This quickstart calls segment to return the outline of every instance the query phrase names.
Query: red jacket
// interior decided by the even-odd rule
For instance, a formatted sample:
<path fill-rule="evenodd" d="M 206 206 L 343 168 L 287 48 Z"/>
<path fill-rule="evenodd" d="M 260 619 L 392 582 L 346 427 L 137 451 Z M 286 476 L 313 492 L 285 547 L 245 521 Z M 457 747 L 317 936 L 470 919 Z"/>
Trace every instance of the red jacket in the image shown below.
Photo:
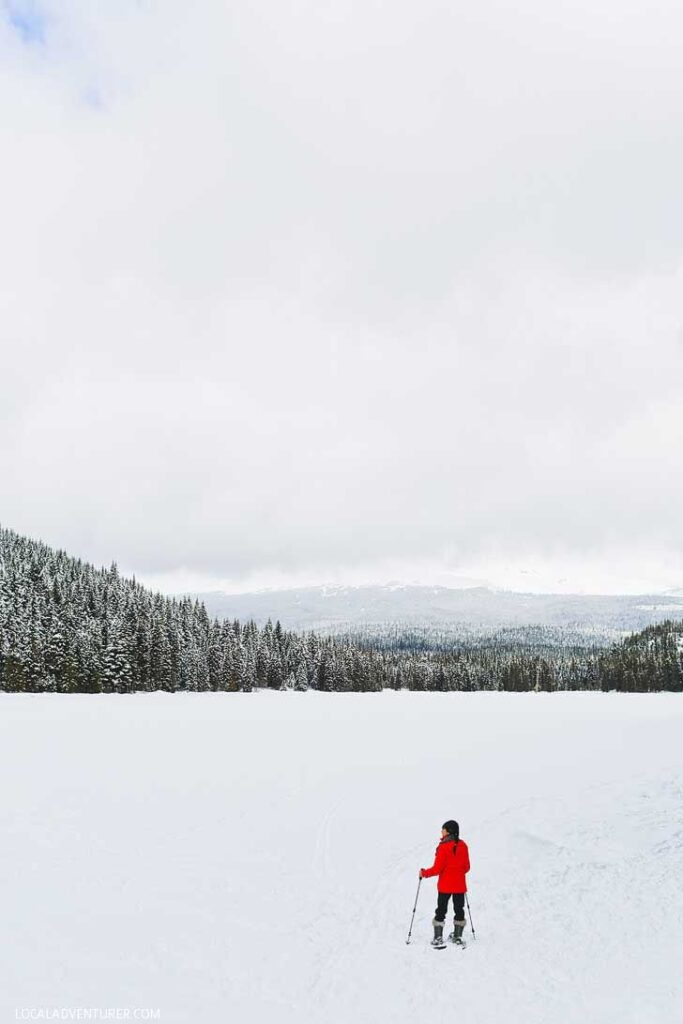
<path fill-rule="evenodd" d="M 463 840 L 455 841 L 450 837 L 441 841 L 436 849 L 434 864 L 429 869 L 423 869 L 423 877 L 431 877 L 438 874 L 438 891 L 445 893 L 463 893 L 467 891 L 467 886 L 465 876 L 470 869 L 469 853 L 467 845 Z"/>

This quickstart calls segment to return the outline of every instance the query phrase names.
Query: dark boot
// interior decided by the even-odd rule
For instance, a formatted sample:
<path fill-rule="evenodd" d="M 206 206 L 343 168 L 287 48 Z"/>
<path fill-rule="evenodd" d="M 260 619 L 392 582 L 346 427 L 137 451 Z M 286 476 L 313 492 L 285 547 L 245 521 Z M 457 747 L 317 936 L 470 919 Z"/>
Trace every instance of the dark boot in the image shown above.
<path fill-rule="evenodd" d="M 434 919 L 432 923 L 434 930 L 434 936 L 431 943 L 434 946 L 440 946 L 444 945 L 443 938 L 443 930 L 444 922 Z"/>
<path fill-rule="evenodd" d="M 466 924 L 465 920 L 454 917 L 454 929 L 449 937 L 455 944 L 463 944 L 462 936 L 464 928 Z"/>

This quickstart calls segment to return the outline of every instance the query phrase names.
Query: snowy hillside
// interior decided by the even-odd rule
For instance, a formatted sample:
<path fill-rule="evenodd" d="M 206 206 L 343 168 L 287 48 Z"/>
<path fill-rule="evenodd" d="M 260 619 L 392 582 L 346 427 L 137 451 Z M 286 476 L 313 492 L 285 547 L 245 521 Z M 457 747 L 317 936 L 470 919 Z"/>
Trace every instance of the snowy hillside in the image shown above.
<path fill-rule="evenodd" d="M 339 631 L 356 627 L 398 623 L 408 625 L 438 625 L 458 632 L 458 626 L 473 626 L 484 629 L 521 626 L 533 624 L 563 629 L 579 630 L 613 639 L 624 632 L 638 630 L 667 618 L 683 617 L 683 599 L 674 595 L 606 596 L 519 593 L 478 587 L 466 588 L 391 586 L 324 587 L 236 594 L 209 592 L 198 595 L 211 615 L 243 620 L 253 619 L 257 624 L 278 620 L 287 628 Z"/>
<path fill-rule="evenodd" d="M 18 1007 L 146 1007 L 160 1009 L 162 1022 L 254 1021 L 258 1024 L 407 1024 L 456 1019 L 479 1024 L 677 1024 L 683 1017 L 683 985 L 679 964 L 683 934 L 683 698 L 675 694 L 288 694 L 261 692 L 252 694 L 0 695 L 0 770 L 2 774 L 0 872 L 3 961 L 0 1020 L 15 1020 Z M 455 816 L 471 849 L 470 900 L 477 936 L 464 951 L 428 947 L 436 884 L 423 882 L 412 945 L 405 942 L 420 867 L 431 863 L 440 824 Z"/>

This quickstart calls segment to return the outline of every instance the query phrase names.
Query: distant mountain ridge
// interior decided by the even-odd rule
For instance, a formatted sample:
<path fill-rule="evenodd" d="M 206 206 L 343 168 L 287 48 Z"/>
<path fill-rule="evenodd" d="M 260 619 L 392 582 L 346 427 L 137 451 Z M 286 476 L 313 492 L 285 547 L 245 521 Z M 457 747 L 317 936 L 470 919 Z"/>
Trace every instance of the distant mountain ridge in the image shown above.
<path fill-rule="evenodd" d="M 233 594 L 210 592 L 196 594 L 211 615 L 254 621 L 258 625 L 278 620 L 289 629 L 342 632 L 365 627 L 396 626 L 439 626 L 454 634 L 470 632 L 472 628 L 487 630 L 537 625 L 601 635 L 610 639 L 651 626 L 663 618 L 683 617 L 683 592 L 648 595 L 580 595 L 523 593 L 479 587 L 457 589 L 437 586 L 393 585 L 384 586 L 316 587 Z"/>

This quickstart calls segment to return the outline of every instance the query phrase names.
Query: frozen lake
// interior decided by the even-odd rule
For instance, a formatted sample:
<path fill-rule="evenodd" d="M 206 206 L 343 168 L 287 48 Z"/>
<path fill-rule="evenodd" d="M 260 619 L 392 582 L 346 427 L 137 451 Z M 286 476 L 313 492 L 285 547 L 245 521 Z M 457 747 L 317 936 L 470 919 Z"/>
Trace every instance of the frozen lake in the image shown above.
<path fill-rule="evenodd" d="M 413 1024 L 458 1018 L 473 1024 L 675 1024 L 683 1020 L 683 695 L 332 693 L 247 694 L 0 695 L 1 843 L 0 852 L 1 1022 L 29 1008 L 153 1008 L 161 1021 L 209 1024 L 233 1020 L 341 1024 Z M 455 817 L 471 852 L 470 901 L 477 937 L 466 950 L 429 948 L 436 880 L 423 882 L 411 946 L 405 944 L 419 868 L 431 864 L 441 823 Z"/>

